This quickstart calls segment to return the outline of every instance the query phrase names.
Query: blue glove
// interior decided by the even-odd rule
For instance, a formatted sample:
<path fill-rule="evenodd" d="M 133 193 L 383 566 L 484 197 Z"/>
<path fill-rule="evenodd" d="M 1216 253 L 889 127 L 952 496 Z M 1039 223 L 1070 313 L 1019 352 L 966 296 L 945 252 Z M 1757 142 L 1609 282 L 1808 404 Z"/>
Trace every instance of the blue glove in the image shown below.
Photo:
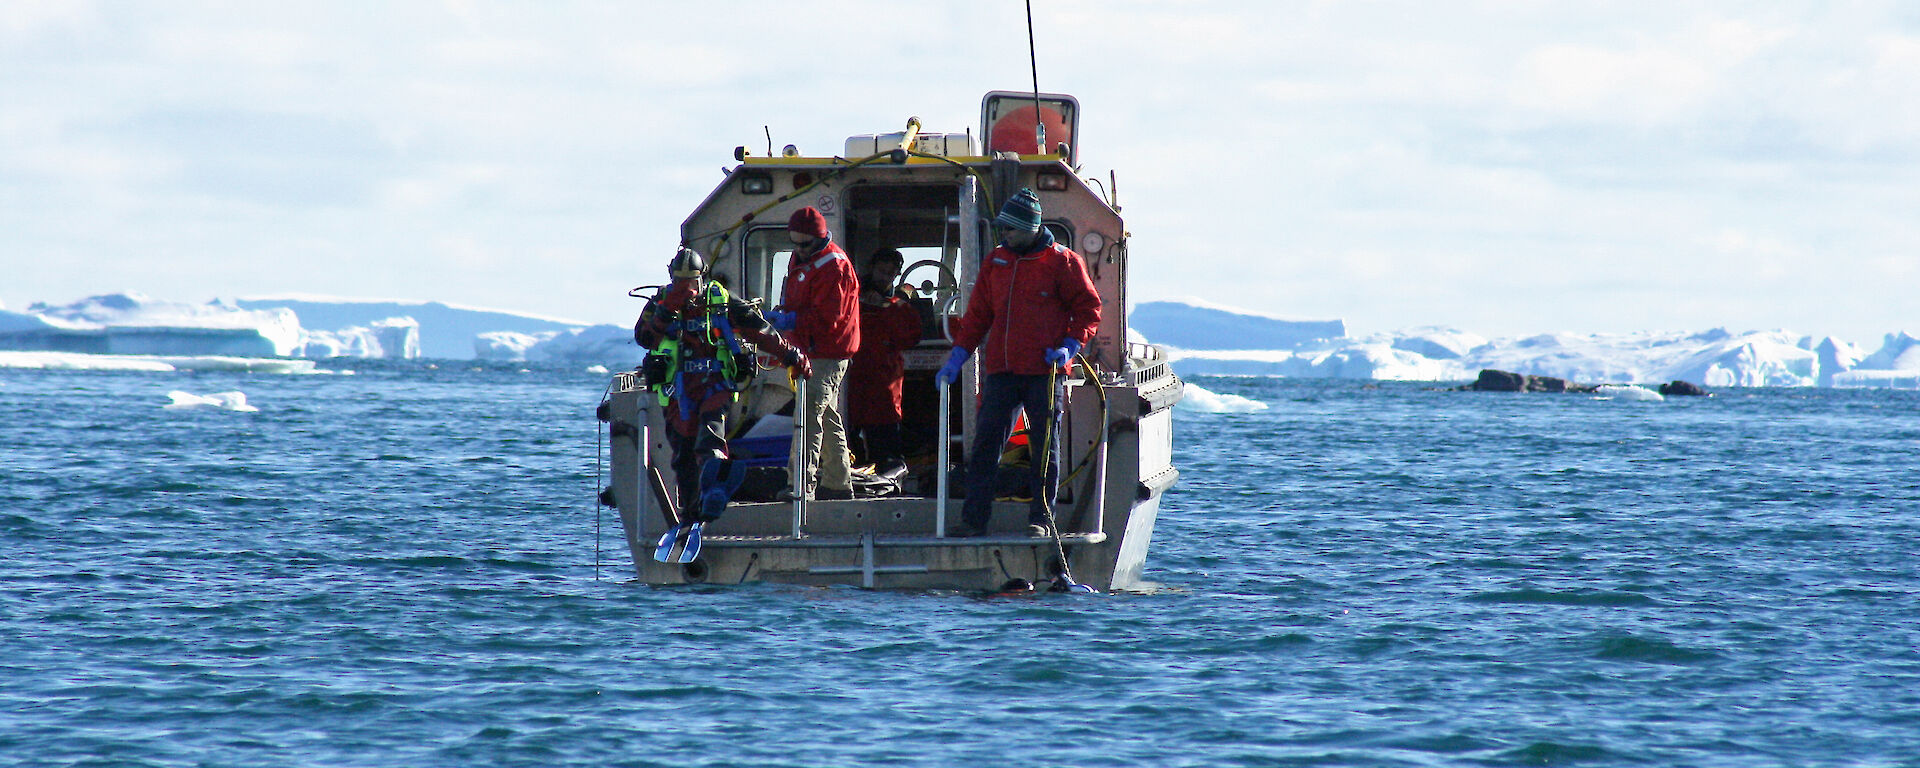
<path fill-rule="evenodd" d="M 947 362 L 938 370 L 937 378 L 940 383 L 946 385 L 952 385 L 960 377 L 963 366 L 970 355 L 970 350 L 957 346 L 951 349 Z"/>
<path fill-rule="evenodd" d="M 1046 361 L 1053 365 L 1067 365 L 1072 358 L 1080 352 L 1082 345 L 1077 339 L 1068 338 L 1062 340 L 1060 346 L 1048 350 L 1045 356 Z"/>
<path fill-rule="evenodd" d="M 769 310 L 764 314 L 772 328 L 777 331 L 785 332 L 793 330 L 797 324 L 797 313 L 791 311 Z"/>

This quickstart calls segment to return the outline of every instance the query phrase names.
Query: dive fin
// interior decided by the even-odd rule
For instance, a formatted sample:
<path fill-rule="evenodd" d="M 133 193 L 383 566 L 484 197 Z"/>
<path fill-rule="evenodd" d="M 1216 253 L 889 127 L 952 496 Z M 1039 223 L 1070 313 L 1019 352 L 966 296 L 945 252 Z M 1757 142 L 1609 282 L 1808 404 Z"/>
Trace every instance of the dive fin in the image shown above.
<path fill-rule="evenodd" d="M 702 467 L 700 503 L 698 519 L 703 522 L 719 518 L 748 476 L 748 467 L 741 462 L 724 459 L 710 459 Z"/>

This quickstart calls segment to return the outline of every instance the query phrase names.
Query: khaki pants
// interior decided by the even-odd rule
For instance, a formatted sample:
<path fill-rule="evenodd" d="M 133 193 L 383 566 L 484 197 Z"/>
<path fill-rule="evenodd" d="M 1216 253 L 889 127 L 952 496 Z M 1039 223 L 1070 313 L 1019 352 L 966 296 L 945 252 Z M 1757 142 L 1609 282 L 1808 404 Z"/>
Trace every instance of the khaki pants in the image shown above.
<path fill-rule="evenodd" d="M 803 382 L 800 395 L 806 399 L 807 417 L 805 444 L 809 460 L 803 468 L 804 476 L 811 482 L 818 467 L 818 483 L 808 482 L 806 486 L 810 491 L 817 487 L 844 491 L 850 489 L 851 459 L 843 416 L 839 403 L 839 395 L 848 365 L 847 359 L 816 358 L 811 360 L 813 376 Z M 801 444 L 796 444 L 790 456 L 789 467 L 802 467 L 799 457 Z"/>

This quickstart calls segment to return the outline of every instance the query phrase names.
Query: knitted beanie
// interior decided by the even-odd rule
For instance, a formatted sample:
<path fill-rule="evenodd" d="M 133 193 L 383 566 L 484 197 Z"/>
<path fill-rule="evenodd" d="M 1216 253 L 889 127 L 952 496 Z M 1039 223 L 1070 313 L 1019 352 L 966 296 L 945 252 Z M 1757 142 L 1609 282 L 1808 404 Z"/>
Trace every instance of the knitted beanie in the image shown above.
<path fill-rule="evenodd" d="M 830 237 L 828 226 L 823 214 L 816 207 L 808 206 L 797 211 L 790 217 L 787 229 L 809 235 L 817 239 L 822 239 Z"/>
<path fill-rule="evenodd" d="M 1038 231 L 1041 227 L 1042 208 L 1035 192 L 1030 188 L 1021 188 L 1006 200 L 995 220 L 995 224 L 1023 231 Z"/>

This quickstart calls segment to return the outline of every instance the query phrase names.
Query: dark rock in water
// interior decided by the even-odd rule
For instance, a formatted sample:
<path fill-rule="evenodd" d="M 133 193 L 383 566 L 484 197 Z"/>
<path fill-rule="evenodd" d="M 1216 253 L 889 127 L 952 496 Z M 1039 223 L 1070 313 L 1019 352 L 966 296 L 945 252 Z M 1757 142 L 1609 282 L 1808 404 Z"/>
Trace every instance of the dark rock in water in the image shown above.
<path fill-rule="evenodd" d="M 1570 391 L 1577 391 L 1579 387 L 1561 378 L 1529 375 L 1527 379 L 1528 391 L 1562 393 Z"/>
<path fill-rule="evenodd" d="M 1502 391 L 1517 392 L 1526 391 L 1528 377 L 1520 374 L 1492 369 L 1482 369 L 1476 381 L 1464 388 L 1475 391 Z"/>
<path fill-rule="evenodd" d="M 1680 380 L 1676 380 L 1659 386 L 1659 393 L 1664 396 L 1709 396 L 1708 392 L 1698 385 Z"/>
<path fill-rule="evenodd" d="M 1559 393 L 1596 391 L 1594 387 L 1581 385 L 1556 377 L 1529 375 L 1491 369 L 1482 369 L 1475 383 L 1458 388 L 1463 391 L 1547 392 Z"/>

